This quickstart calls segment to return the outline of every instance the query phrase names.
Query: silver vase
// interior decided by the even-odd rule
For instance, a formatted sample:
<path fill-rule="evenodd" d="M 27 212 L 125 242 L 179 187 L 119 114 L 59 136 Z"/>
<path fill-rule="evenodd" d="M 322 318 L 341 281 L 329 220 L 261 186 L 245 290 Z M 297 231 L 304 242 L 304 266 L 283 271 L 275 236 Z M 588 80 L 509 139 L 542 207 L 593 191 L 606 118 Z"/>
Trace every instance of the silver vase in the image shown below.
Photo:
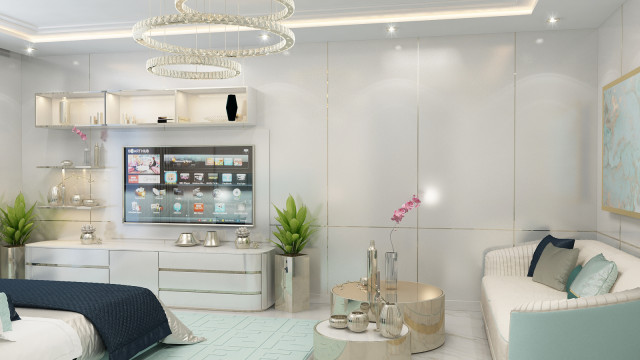
<path fill-rule="evenodd" d="M 301 254 L 292 256 L 276 254 L 274 258 L 274 266 L 275 272 L 274 276 L 275 288 L 275 309 L 280 311 L 297 312 L 309 309 L 310 287 L 310 259 L 308 255 Z"/>
<path fill-rule="evenodd" d="M 0 246 L 0 278 L 9 279 L 25 279 L 25 246 Z"/>
<path fill-rule="evenodd" d="M 403 315 L 399 307 L 394 303 L 387 303 L 382 306 L 379 317 L 380 325 L 380 331 L 381 335 L 387 338 L 397 338 L 401 333 L 403 326 Z"/>
<path fill-rule="evenodd" d="M 236 236 L 235 244 L 236 248 L 241 249 L 249 249 L 250 247 L 250 238 L 248 237 L 244 237 L 238 236 L 237 238 Z"/>
<path fill-rule="evenodd" d="M 353 332 L 365 332 L 369 324 L 369 318 L 366 312 L 359 311 L 352 311 L 347 317 L 347 328 Z"/>

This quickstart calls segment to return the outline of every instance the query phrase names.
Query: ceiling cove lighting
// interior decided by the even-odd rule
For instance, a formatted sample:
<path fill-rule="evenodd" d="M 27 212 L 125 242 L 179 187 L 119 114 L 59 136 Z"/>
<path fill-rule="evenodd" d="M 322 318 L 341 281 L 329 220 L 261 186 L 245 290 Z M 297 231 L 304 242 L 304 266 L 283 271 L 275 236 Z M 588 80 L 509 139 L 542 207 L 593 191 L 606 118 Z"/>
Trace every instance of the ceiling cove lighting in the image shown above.
<path fill-rule="evenodd" d="M 292 31 L 278 22 L 292 16 L 295 8 L 294 0 L 272 0 L 282 5 L 285 9 L 271 14 L 253 17 L 227 14 L 201 13 L 187 6 L 187 0 L 175 0 L 175 8 L 179 13 L 148 18 L 135 24 L 132 30 L 134 40 L 140 44 L 152 49 L 172 53 L 178 56 L 162 56 L 147 60 L 147 70 L 156 75 L 187 79 L 223 79 L 239 75 L 241 70 L 239 63 L 224 58 L 262 56 L 282 52 L 291 48 L 295 42 L 295 37 Z M 155 40 L 151 35 L 152 30 L 172 26 L 180 26 L 185 25 L 218 25 L 233 26 L 238 29 L 245 28 L 264 31 L 267 39 L 272 35 L 279 37 L 280 41 L 275 44 L 250 48 L 240 48 L 240 43 L 236 49 L 207 49 L 185 47 Z M 227 69 L 223 71 L 206 72 L 170 70 L 162 67 L 172 65 L 202 65 L 220 67 Z"/>
<path fill-rule="evenodd" d="M 559 20 L 560 19 L 555 16 L 551 16 L 547 19 L 547 23 L 552 24 L 556 24 Z"/>
<path fill-rule="evenodd" d="M 396 26 L 392 25 L 389 25 L 387 28 L 387 32 L 390 34 L 394 34 L 397 30 Z"/>

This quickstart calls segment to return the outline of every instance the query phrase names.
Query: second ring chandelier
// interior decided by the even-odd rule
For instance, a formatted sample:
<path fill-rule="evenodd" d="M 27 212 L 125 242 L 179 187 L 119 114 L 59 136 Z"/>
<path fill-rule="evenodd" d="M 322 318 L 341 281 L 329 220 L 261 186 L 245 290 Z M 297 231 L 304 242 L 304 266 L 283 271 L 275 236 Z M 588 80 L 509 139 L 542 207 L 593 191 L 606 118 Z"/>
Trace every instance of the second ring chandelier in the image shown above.
<path fill-rule="evenodd" d="M 283 5 L 283 10 L 266 15 L 256 16 L 245 16 L 226 14 L 206 13 L 195 10 L 187 5 L 188 0 L 175 0 L 175 7 L 179 14 L 155 16 L 136 23 L 133 28 L 133 37 L 136 42 L 152 49 L 177 54 L 155 57 L 147 60 L 146 67 L 148 71 L 156 75 L 185 79 L 224 79 L 234 77 L 240 74 L 241 68 L 239 63 L 227 58 L 261 56 L 278 53 L 291 48 L 295 42 L 295 36 L 291 30 L 278 22 L 292 16 L 295 8 L 294 0 L 270 0 Z M 236 49 L 193 48 L 171 44 L 154 39 L 152 35 L 152 30 L 170 26 L 186 25 L 223 25 L 236 27 L 239 32 L 241 27 L 258 30 L 272 34 L 280 39 L 277 43 L 264 46 L 240 48 L 240 43 Z M 197 71 L 175 70 L 165 67 L 175 65 L 198 65 L 219 67 L 225 69 L 220 71 Z"/>

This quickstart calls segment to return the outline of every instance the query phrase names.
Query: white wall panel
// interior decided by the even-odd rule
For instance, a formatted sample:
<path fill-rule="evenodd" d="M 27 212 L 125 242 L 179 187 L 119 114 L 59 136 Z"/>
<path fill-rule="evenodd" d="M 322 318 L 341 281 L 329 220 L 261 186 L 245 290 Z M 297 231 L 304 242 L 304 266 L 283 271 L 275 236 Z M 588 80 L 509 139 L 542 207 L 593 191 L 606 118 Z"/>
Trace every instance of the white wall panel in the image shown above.
<path fill-rule="evenodd" d="M 513 237 L 512 231 L 471 230 L 433 230 L 419 229 L 418 254 L 419 258 L 418 267 L 418 281 L 436 286 L 443 290 L 447 300 L 470 301 L 478 301 L 480 297 L 480 288 L 482 275 L 483 253 L 487 248 L 512 245 Z"/>
<path fill-rule="evenodd" d="M 622 73 L 625 74 L 639 67 L 640 67 L 640 22 L 637 21 L 640 17 L 640 0 L 629 0 L 623 4 L 623 24 L 624 28 L 622 60 Z"/>
<path fill-rule="evenodd" d="M 596 127 L 597 121 L 595 97 L 597 85 L 597 30 L 521 33 L 517 34 L 516 57 L 517 74 L 516 93 L 516 135 L 515 139 L 516 157 L 515 206 L 516 210 L 515 227 L 521 229 L 596 230 L 596 170 L 597 154 Z"/>
<path fill-rule="evenodd" d="M 389 239 L 389 234 L 391 229 L 362 227 L 345 228 L 339 227 L 335 228 L 331 227 L 328 232 L 329 253 L 328 251 L 329 272 L 328 277 L 329 281 L 328 286 L 329 291 L 336 285 L 349 281 L 358 281 L 362 277 L 367 277 L 367 250 L 371 240 L 375 241 L 378 257 L 378 268 L 383 279 L 384 277 L 384 253 L 391 250 L 391 245 Z M 417 229 L 401 229 L 400 228 L 393 233 L 393 243 L 398 256 L 398 280 L 405 281 L 417 281 Z"/>
<path fill-rule="evenodd" d="M 329 111 L 328 138 L 328 186 L 329 226 L 392 226 L 392 212 L 409 199 L 417 190 L 417 39 L 392 39 L 394 40 L 329 43 L 328 75 L 329 79 L 328 97 Z M 402 226 L 416 226 L 416 216 L 412 215 L 403 220 Z"/>
<path fill-rule="evenodd" d="M 513 83 L 514 53 L 514 34 L 424 38 L 420 40 L 420 79 L 419 174 L 419 190 L 426 205 L 420 209 L 419 227 L 503 229 L 511 229 L 513 222 L 513 111 L 514 89 Z"/>
<path fill-rule="evenodd" d="M 0 58 L 0 100 L 0 125 L 2 129 L 0 133 L 0 152 L 4 153 L 3 162 L 3 171 L 0 177 L 0 205 L 4 208 L 6 204 L 12 204 L 15 198 L 21 189 L 22 147 L 21 143 L 22 139 L 21 134 L 22 130 L 21 121 L 21 56 L 13 53 L 1 53 Z M 29 194 L 25 194 L 28 203 L 35 198 Z"/>
<path fill-rule="evenodd" d="M 616 239 L 620 239 L 620 221 L 621 216 L 607 211 L 602 210 L 602 140 L 603 122 L 602 117 L 603 111 L 602 88 L 622 75 L 621 70 L 622 50 L 621 46 L 622 40 L 622 24 L 621 9 L 617 10 L 602 24 L 598 30 L 598 80 L 597 99 L 598 109 L 597 140 L 598 144 L 597 159 L 597 201 L 596 205 L 597 219 L 597 230 L 602 233 L 608 236 Z"/>
<path fill-rule="evenodd" d="M 535 241 L 539 241 L 548 235 L 551 235 L 557 238 L 564 239 L 575 239 L 592 240 L 597 239 L 597 235 L 595 231 L 550 231 L 544 230 L 524 231 L 518 230 L 520 231 L 514 231 L 514 240 L 515 244 L 520 244 L 526 242 Z"/>

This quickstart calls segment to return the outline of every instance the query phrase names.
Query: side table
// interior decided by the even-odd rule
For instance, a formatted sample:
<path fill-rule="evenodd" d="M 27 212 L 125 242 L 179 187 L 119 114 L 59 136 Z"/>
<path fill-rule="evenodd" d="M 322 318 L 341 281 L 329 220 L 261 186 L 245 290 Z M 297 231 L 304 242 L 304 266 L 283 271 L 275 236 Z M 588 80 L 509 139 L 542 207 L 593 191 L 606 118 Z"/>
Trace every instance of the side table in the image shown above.
<path fill-rule="evenodd" d="M 379 360 L 410 360 L 411 356 L 409 331 L 408 327 L 404 324 L 401 334 L 398 338 L 392 339 L 384 338 L 380 333 L 375 331 L 376 323 L 370 323 L 366 331 L 361 333 L 356 333 L 352 332 L 347 329 L 337 329 L 330 327 L 328 319 L 317 324 L 314 329 L 314 360 L 351 360 L 356 359 Z"/>
<path fill-rule="evenodd" d="M 432 350 L 444 344 L 445 338 L 444 320 L 445 300 L 444 292 L 440 289 L 430 285 L 414 282 L 398 281 L 397 303 L 404 315 L 404 323 L 409 327 L 411 335 L 411 353 L 417 353 Z M 347 315 L 352 311 L 360 308 L 360 304 L 367 301 L 367 295 L 366 288 L 357 282 L 348 282 L 336 286 L 332 289 L 331 304 L 331 314 L 340 314 Z M 381 294 L 383 298 L 387 295 L 384 280 L 381 284 Z"/>

